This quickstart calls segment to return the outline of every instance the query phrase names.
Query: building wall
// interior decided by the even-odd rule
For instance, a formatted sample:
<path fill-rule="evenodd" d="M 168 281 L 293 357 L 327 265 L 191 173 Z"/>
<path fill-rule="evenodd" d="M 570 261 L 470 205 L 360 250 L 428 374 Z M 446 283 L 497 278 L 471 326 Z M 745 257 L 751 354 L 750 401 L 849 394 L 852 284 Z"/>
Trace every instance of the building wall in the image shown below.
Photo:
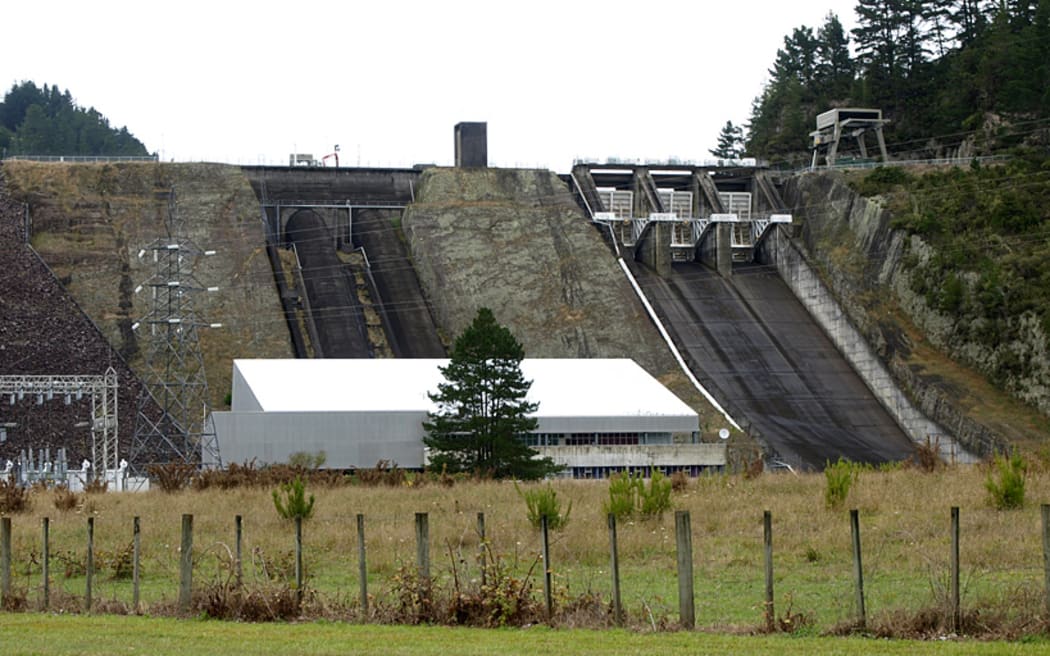
<path fill-rule="evenodd" d="M 256 460 L 258 464 L 287 462 L 290 455 L 297 452 L 315 453 L 325 451 L 327 467 L 337 469 L 372 467 L 382 459 L 404 468 L 419 468 L 423 466 L 422 422 L 423 412 L 397 412 L 366 412 L 346 413 L 322 412 L 214 412 L 213 416 L 222 460 L 226 463 Z"/>

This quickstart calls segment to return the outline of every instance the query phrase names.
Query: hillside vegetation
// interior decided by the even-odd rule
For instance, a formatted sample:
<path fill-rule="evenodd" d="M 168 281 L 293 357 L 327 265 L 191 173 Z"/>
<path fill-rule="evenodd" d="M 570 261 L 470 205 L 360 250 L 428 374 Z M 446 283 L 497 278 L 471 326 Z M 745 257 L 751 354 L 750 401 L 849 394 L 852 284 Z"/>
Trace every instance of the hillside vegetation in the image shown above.
<path fill-rule="evenodd" d="M 753 104 L 748 126 L 746 154 L 799 164 L 808 162 L 809 132 L 814 129 L 815 115 L 832 107 L 875 107 L 891 120 L 885 134 L 891 151 L 909 156 L 941 156 L 948 153 L 986 151 L 1019 143 L 1046 128 L 1050 107 L 1050 0 L 917 0 L 858 0 L 855 8 L 857 27 L 847 34 L 837 16 L 830 14 L 817 30 L 802 24 L 787 35 L 769 72 L 769 81 Z"/>
<path fill-rule="evenodd" d="M 967 443 L 1002 449 L 1010 444 L 1038 451 L 1050 444 L 1050 380 L 1047 358 L 1043 223 L 1047 190 L 1040 157 L 1021 156 L 1000 167 L 917 169 L 882 168 L 861 172 L 812 172 L 787 179 L 784 197 L 796 218 L 795 235 L 849 316 L 915 403 L 944 428 Z M 1026 232 L 1010 232 L 1014 215 L 1002 206 L 1032 207 Z"/>
<path fill-rule="evenodd" d="M 118 128 L 111 127 L 108 119 L 93 107 L 83 108 L 77 105 L 68 90 L 62 91 L 56 86 L 37 87 L 33 82 L 23 82 L 12 86 L 0 103 L 0 155 L 63 156 L 145 156 L 149 154 L 145 146 L 124 127 Z"/>

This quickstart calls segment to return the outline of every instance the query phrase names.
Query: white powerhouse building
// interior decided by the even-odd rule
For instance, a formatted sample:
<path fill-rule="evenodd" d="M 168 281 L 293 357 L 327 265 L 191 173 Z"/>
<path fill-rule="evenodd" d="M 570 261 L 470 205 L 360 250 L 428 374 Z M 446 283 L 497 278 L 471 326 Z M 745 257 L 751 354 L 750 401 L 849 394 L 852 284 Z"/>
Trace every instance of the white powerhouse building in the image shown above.
<path fill-rule="evenodd" d="M 341 469 L 372 467 L 382 460 L 415 470 L 425 465 L 423 420 L 435 406 L 428 397 L 444 379 L 438 368 L 449 361 L 436 359 L 262 359 L 233 361 L 232 411 L 212 413 L 221 455 L 224 463 L 254 461 L 260 464 L 286 462 L 292 453 L 325 451 L 327 467 Z M 702 469 L 725 466 L 725 445 L 698 443 L 698 415 L 630 359 L 525 359 L 521 366 L 525 379 L 534 381 L 527 398 L 539 403 L 537 431 L 527 437 L 528 443 L 566 468 L 566 474 L 578 477 L 599 477 L 629 468 L 644 471 L 655 466 L 668 473 L 682 469 L 696 476 Z"/>

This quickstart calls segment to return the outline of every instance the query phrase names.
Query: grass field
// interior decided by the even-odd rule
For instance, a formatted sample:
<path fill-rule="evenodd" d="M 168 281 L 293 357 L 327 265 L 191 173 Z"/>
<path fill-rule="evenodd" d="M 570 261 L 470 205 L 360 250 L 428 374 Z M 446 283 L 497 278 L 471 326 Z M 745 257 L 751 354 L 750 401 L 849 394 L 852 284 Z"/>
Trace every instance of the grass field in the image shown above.
<path fill-rule="evenodd" d="M 950 506 L 961 507 L 964 633 L 988 638 L 1042 634 L 1046 627 L 1039 503 L 1050 500 L 1050 474 L 1042 463 L 1031 463 L 1027 480 L 1028 504 L 1019 511 L 997 511 L 990 506 L 984 486 L 988 471 L 981 467 L 946 468 L 930 474 L 908 469 L 861 472 L 842 510 L 825 509 L 823 475 L 764 474 L 752 480 L 735 475 L 702 477 L 674 496 L 675 508 L 691 512 L 697 625 L 705 631 L 727 634 L 754 633 L 763 625 L 762 510 L 773 512 L 776 615 L 795 637 L 845 631 L 856 615 L 847 507 L 860 509 L 869 628 L 876 633 L 938 637 L 946 633 Z M 291 576 L 293 527 L 275 513 L 269 488 L 198 492 L 89 495 L 76 510 L 60 512 L 53 505 L 51 492 L 34 492 L 31 512 L 12 516 L 14 590 L 31 610 L 39 605 L 41 590 L 41 519 L 48 515 L 51 525 L 52 608 L 71 612 L 83 604 L 87 516 L 95 517 L 95 611 L 125 611 L 131 599 L 129 563 L 133 516 L 142 519 L 143 610 L 154 615 L 170 614 L 178 588 L 180 515 L 194 514 L 194 583 L 198 596 L 205 596 L 231 577 L 235 514 L 244 516 L 244 574 L 246 587 L 286 588 Z M 415 512 L 428 512 L 433 575 L 436 587 L 447 591 L 457 579 L 464 588 L 479 578 L 477 512 L 485 512 L 488 543 L 508 574 L 520 579 L 532 568 L 532 599 L 540 598 L 539 534 L 526 522 L 525 505 L 512 483 L 486 482 L 442 486 L 313 488 L 317 509 L 304 528 L 309 616 L 348 621 L 390 621 L 407 585 L 399 577 L 414 566 L 416 551 L 413 522 Z M 554 484 L 560 496 L 574 503 L 568 528 L 553 535 L 551 560 L 559 627 L 604 627 L 610 624 L 609 540 L 602 505 L 608 490 L 605 482 L 559 481 Z M 674 518 L 667 514 L 659 519 L 626 521 L 618 528 L 622 587 L 628 627 L 644 632 L 676 626 L 678 618 Z M 358 606 L 357 512 L 365 515 L 369 593 L 374 598 L 367 618 Z"/>
<path fill-rule="evenodd" d="M 531 656 L 538 653 L 627 655 L 632 654 L 660 654 L 664 656 L 710 654 L 805 656 L 820 654 L 865 655 L 870 654 L 945 655 L 979 654 L 988 656 L 1050 653 L 1050 643 L 1044 640 L 1008 643 L 1002 642 L 881 640 L 865 638 L 826 638 L 789 636 L 734 636 L 692 632 L 640 633 L 618 630 L 562 630 L 534 627 L 523 629 L 483 629 L 444 627 L 399 627 L 315 622 L 291 624 L 259 624 L 114 616 L 58 616 L 32 613 L 0 616 L 0 643 L 5 656 L 40 655 L 116 656 L 126 654 L 217 656 L 258 656 L 296 654 L 401 654 L 412 655 L 491 654 Z"/>

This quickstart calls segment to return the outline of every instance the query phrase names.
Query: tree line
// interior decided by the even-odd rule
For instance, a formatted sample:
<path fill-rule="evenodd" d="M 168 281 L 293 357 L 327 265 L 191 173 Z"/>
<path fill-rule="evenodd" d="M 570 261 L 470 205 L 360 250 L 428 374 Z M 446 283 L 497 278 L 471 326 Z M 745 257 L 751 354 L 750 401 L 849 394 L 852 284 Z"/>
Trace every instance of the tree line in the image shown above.
<path fill-rule="evenodd" d="M 837 16 L 831 13 L 816 30 L 804 25 L 794 28 L 778 51 L 765 86 L 753 103 L 745 137 L 730 121 L 723 129 L 714 156 L 726 157 L 748 155 L 772 159 L 788 159 L 807 150 L 816 114 L 833 107 L 856 106 L 879 108 L 892 121 L 886 130 L 888 140 L 914 152 L 924 149 L 927 140 L 982 128 L 990 112 L 1006 118 L 1035 119 L 1050 116 L 1050 0 L 858 0 L 855 8 L 857 27 L 847 33 Z"/>
<path fill-rule="evenodd" d="M 8 155 L 119 156 L 145 156 L 149 154 L 145 146 L 124 127 L 116 128 L 110 126 L 108 119 L 93 107 L 85 109 L 77 105 L 69 91 L 45 84 L 41 89 L 32 82 L 22 82 L 13 85 L 0 103 L 0 154 Z"/>

